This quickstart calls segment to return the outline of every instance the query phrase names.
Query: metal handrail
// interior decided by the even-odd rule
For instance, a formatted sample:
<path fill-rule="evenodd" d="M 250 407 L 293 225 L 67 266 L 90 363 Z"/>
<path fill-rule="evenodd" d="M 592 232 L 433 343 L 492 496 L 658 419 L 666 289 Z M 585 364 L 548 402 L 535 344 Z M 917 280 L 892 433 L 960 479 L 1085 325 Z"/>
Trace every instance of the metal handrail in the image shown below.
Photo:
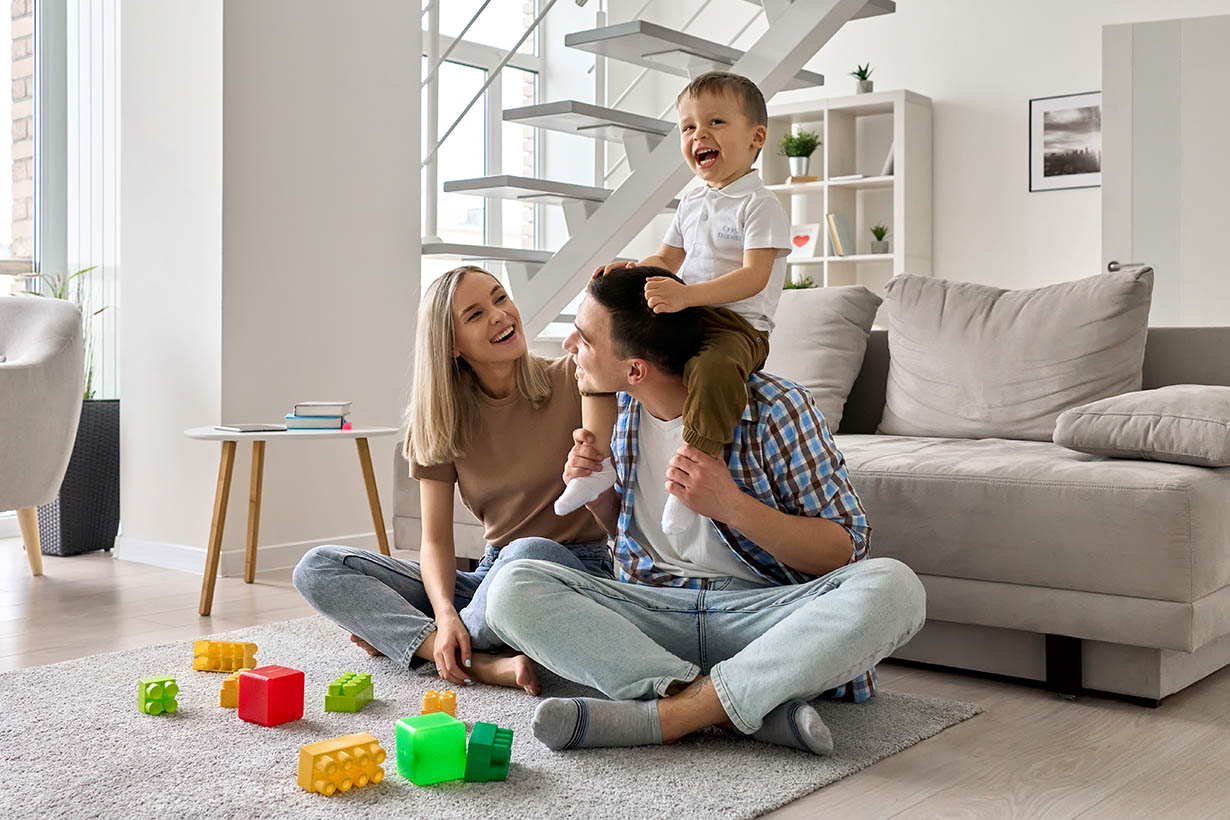
<path fill-rule="evenodd" d="M 464 39 L 465 35 L 492 0 L 484 0 L 479 8 L 462 29 L 445 52 L 438 60 L 435 65 L 431 66 L 427 78 L 422 81 L 421 87 L 426 87 L 435 77 L 440 68 L 459 44 Z"/>
<path fill-rule="evenodd" d="M 760 15 L 764 8 L 760 8 L 755 12 L 726 44 L 729 46 L 739 39 L 748 28 Z M 619 104 L 632 89 L 632 87 L 651 69 L 645 68 L 633 79 L 629 85 L 616 99 L 609 107 L 617 108 Z M 613 166 L 604 172 L 602 179 L 604 184 L 628 159 L 626 151 Z M 698 11 L 688 22 L 684 24 L 683 31 L 693 21 L 711 0 L 707 0 Z M 665 107 L 658 116 L 659 119 L 667 115 L 674 106 L 673 102 Z"/>
<path fill-rule="evenodd" d="M 512 60 L 523 43 L 530 36 L 558 0 L 548 0 L 547 4 L 539 13 L 514 46 L 507 52 L 494 69 L 488 72 L 488 77 L 482 86 L 466 105 L 452 124 L 439 139 L 431 150 L 421 163 L 421 167 L 425 167 L 433 160 L 439 149 L 476 103 L 501 74 L 504 67 Z"/>

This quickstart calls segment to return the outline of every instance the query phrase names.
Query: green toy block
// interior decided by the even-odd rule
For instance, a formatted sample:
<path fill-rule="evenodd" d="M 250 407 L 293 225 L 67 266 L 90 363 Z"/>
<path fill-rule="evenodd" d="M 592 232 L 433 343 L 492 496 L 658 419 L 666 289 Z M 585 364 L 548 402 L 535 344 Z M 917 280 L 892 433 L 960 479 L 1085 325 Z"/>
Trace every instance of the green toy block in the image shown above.
<path fill-rule="evenodd" d="M 472 782 L 506 781 L 509 769 L 513 734 L 512 729 L 500 728 L 493 724 L 481 722 L 476 722 L 471 732 L 465 767 L 465 780 Z"/>
<path fill-rule="evenodd" d="M 443 711 L 403 718 L 398 721 L 395 728 L 398 773 L 416 785 L 421 786 L 464 778 L 466 766 L 466 725 Z"/>
<path fill-rule="evenodd" d="M 138 708 L 141 713 L 152 715 L 175 713 L 178 707 L 176 696 L 179 690 L 174 677 L 147 677 L 139 680 L 138 693 Z"/>
<path fill-rule="evenodd" d="M 325 712 L 358 712 L 373 699 L 374 691 L 370 674 L 345 673 L 329 684 L 325 698 Z"/>

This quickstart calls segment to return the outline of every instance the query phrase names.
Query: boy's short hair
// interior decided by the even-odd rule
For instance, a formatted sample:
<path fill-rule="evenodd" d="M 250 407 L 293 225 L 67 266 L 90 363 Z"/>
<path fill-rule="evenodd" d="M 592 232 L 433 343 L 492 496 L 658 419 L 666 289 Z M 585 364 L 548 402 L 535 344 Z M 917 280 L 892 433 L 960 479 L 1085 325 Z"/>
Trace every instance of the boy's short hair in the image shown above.
<path fill-rule="evenodd" d="M 649 307 L 644 294 L 646 281 L 651 277 L 667 277 L 682 282 L 677 276 L 662 268 L 651 266 L 636 266 L 611 271 L 591 279 L 587 289 L 588 295 L 609 311 L 611 322 L 610 332 L 614 351 L 621 359 L 638 358 L 648 361 L 669 374 L 682 377 L 686 363 L 698 352 L 703 339 L 702 310 L 690 307 L 674 313 L 655 313 Z"/>
<path fill-rule="evenodd" d="M 727 93 L 733 94 L 738 101 L 745 115 L 752 124 L 767 126 L 768 119 L 766 102 L 760 89 L 748 78 L 733 73 L 721 71 L 712 71 L 697 76 L 681 91 L 676 100 L 676 107 L 685 96 L 695 98 L 703 94 L 710 93 L 720 94 Z"/>

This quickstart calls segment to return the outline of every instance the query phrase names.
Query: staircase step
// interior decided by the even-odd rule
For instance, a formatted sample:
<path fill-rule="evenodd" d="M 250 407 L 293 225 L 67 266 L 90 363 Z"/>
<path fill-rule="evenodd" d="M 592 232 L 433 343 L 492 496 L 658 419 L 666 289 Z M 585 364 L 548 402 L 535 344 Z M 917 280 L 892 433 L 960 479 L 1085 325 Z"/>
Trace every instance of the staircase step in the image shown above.
<path fill-rule="evenodd" d="M 482 260 L 545 263 L 551 258 L 554 252 L 544 250 L 513 248 L 446 242 L 431 242 L 422 244 L 421 255 L 426 256 L 453 258 L 464 260 Z"/>
<path fill-rule="evenodd" d="M 645 21 L 635 20 L 619 24 L 567 34 L 565 38 L 565 46 L 688 78 L 688 64 L 694 59 L 707 60 L 726 66 L 732 66 L 744 53 L 740 50 Z M 825 83 L 823 75 L 801 69 L 785 86 L 785 90 L 821 86 Z"/>
<path fill-rule="evenodd" d="M 895 1 L 891 0 L 869 0 L 865 6 L 850 19 L 857 19 L 894 13 L 896 9 Z M 760 6 L 764 5 L 763 0 L 746 0 L 754 5 Z"/>
<path fill-rule="evenodd" d="M 620 143 L 626 133 L 644 133 L 657 136 L 667 136 L 676 124 L 672 122 L 574 100 L 563 100 L 504 110 L 504 121 Z"/>
<path fill-rule="evenodd" d="M 508 175 L 496 175 L 471 179 L 446 181 L 443 186 L 443 192 L 503 198 L 522 202 L 554 204 L 561 205 L 568 201 L 603 202 L 611 195 L 611 189 L 536 178 Z M 673 210 L 678 204 L 678 200 L 672 200 L 667 210 Z"/>

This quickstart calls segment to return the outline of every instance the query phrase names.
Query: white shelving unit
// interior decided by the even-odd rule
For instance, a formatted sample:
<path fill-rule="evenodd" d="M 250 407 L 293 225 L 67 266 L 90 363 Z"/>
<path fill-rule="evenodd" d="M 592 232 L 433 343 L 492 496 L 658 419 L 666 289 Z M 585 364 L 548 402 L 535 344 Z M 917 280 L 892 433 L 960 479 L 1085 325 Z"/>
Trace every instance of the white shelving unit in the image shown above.
<path fill-rule="evenodd" d="M 932 106 L 929 98 L 904 89 L 862 95 L 769 105 L 768 141 L 760 159 L 766 186 L 780 197 L 794 224 L 818 223 L 822 242 L 818 242 L 815 256 L 787 260 L 792 278 L 810 276 L 822 285 L 862 284 L 878 293 L 891 276 L 904 272 L 930 275 L 932 252 Z M 812 156 L 810 171 L 819 181 L 787 184 L 788 162 L 776 152 L 782 135 L 798 128 L 821 133 L 824 144 Z M 826 218 L 829 212 L 839 214 L 849 226 L 855 246 L 840 257 L 833 250 Z M 888 225 L 889 253 L 871 254 L 871 226 L 878 224 Z M 892 175 L 883 175 L 884 162 L 891 149 L 894 158 Z M 857 179 L 833 179 L 857 174 Z"/>

